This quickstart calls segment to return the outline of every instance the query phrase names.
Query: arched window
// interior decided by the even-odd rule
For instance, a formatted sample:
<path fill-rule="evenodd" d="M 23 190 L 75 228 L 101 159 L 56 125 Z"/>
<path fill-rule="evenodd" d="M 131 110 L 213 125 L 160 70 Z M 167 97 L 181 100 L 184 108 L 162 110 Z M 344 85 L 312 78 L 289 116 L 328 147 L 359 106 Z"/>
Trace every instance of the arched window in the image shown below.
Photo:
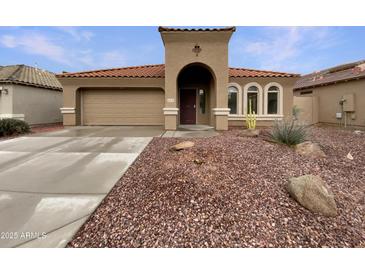
<path fill-rule="evenodd" d="M 279 88 L 276 86 L 273 86 L 269 87 L 267 95 L 267 114 L 278 114 L 278 102 Z"/>
<path fill-rule="evenodd" d="M 270 115 L 282 115 L 283 110 L 282 109 L 282 86 L 277 83 L 269 83 L 265 88 L 265 114 Z"/>
<path fill-rule="evenodd" d="M 257 86 L 250 86 L 247 90 L 247 98 L 246 102 L 247 106 L 247 113 L 249 113 L 250 109 L 250 104 L 251 106 L 251 112 L 257 114 L 258 112 L 258 96 L 259 90 Z"/>
<path fill-rule="evenodd" d="M 233 86 L 229 86 L 228 89 L 228 108 L 230 108 L 230 114 L 237 114 L 237 107 L 238 99 L 237 101 L 238 95 L 238 90 L 237 88 Z"/>
<path fill-rule="evenodd" d="M 246 84 L 244 88 L 243 105 L 243 113 L 244 115 L 248 113 L 249 113 L 249 107 L 251 103 L 251 111 L 255 113 L 257 115 L 262 115 L 262 88 L 259 84 L 255 82 L 251 82 L 251 83 Z"/>

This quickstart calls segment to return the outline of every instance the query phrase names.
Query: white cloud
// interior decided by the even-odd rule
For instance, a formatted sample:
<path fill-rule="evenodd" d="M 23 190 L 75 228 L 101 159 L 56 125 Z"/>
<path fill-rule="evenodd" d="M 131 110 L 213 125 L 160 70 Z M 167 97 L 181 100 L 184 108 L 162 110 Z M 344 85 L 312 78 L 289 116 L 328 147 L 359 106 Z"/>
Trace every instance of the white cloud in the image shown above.
<path fill-rule="evenodd" d="M 17 36 L 11 35 L 5 35 L 1 36 L 0 41 L 1 45 L 8 48 L 19 48 L 25 52 L 31 54 L 43 56 L 51 60 L 64 64 L 71 64 L 67 56 L 65 49 L 57 44 L 53 41 L 47 37 L 41 34 L 32 33 L 30 34 Z"/>
<path fill-rule="evenodd" d="M 104 52 L 95 52 L 89 49 L 90 50 L 82 50 L 72 53 L 73 56 L 72 59 L 84 68 L 93 69 L 119 67 L 125 66 L 127 63 L 127 57 L 119 50 L 112 50 Z"/>
<path fill-rule="evenodd" d="M 65 46 L 65 43 L 60 44 L 54 39 L 38 32 L 30 32 L 13 35 L 2 35 L 0 38 L 0 46 L 11 48 L 15 50 L 19 50 L 28 54 L 41 56 L 60 64 L 65 65 L 73 70 L 86 69 L 94 69 L 102 67 L 110 67 L 125 66 L 127 58 L 120 50 L 114 50 L 95 52 L 90 49 L 80 49 L 69 46 Z M 89 34 L 83 34 L 85 38 Z"/>
<path fill-rule="evenodd" d="M 34 62 L 42 63 L 41 57 L 62 65 L 62 70 L 68 70 L 73 71 L 127 66 L 127 65 L 145 62 L 146 57 L 153 54 L 156 50 L 155 46 L 151 46 L 147 44 L 141 46 L 137 46 L 134 50 L 137 54 L 131 53 L 120 47 L 116 48 L 104 48 L 99 50 L 86 43 L 78 43 L 82 40 L 85 41 L 92 38 L 93 34 L 83 31 L 78 28 L 68 27 L 62 27 L 62 31 L 70 34 L 66 36 L 59 32 L 61 28 L 57 28 L 57 31 L 51 31 L 44 32 L 40 30 L 34 31 L 28 31 L 22 30 L 5 34 L 0 37 L 0 46 L 11 49 L 16 53 L 25 53 L 30 55 L 34 55 Z"/>
<path fill-rule="evenodd" d="M 103 67 L 118 67 L 125 66 L 127 62 L 126 63 L 127 59 L 126 56 L 119 51 L 117 50 L 113 50 L 101 54 L 101 56 L 100 65 Z"/>
<path fill-rule="evenodd" d="M 83 41 L 84 40 L 89 42 L 94 35 L 94 33 L 93 32 L 84 30 L 80 30 L 79 28 L 75 27 L 58 27 L 56 28 L 72 36 L 75 40 L 79 41 Z"/>
<path fill-rule="evenodd" d="M 277 70 L 287 70 L 302 71 L 304 67 L 309 70 L 319 62 L 320 56 L 312 56 L 312 60 L 306 60 L 307 64 L 302 64 L 299 60 L 308 49 L 314 51 L 328 48 L 336 44 L 337 42 L 335 38 L 328 28 L 318 27 L 270 27 L 261 32 L 261 38 L 250 41 L 247 41 L 243 38 L 235 44 L 235 49 L 239 54 L 248 55 L 257 60 L 260 69 Z"/>
<path fill-rule="evenodd" d="M 16 41 L 14 36 L 8 35 L 3 35 L 1 38 L 1 39 L 0 43 L 4 46 L 9 48 L 13 48 L 16 47 Z"/>

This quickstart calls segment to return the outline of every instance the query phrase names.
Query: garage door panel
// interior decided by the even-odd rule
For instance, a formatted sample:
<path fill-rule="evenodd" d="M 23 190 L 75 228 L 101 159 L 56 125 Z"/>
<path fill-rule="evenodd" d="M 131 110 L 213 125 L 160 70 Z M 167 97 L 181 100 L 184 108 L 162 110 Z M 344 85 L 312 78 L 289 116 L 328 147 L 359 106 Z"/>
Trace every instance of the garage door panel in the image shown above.
<path fill-rule="evenodd" d="M 163 91 L 157 90 L 87 90 L 83 92 L 83 124 L 86 125 L 163 125 L 163 114 L 162 110 L 164 103 L 164 95 Z"/>

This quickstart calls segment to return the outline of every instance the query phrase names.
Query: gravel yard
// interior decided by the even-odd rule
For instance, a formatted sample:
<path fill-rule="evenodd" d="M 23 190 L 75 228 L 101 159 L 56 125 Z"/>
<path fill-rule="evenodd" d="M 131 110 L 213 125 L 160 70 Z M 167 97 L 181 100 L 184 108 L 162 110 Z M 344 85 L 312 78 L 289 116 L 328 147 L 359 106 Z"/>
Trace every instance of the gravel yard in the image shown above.
<path fill-rule="evenodd" d="M 215 137 L 196 139 L 186 139 L 195 142 L 195 146 L 178 152 L 169 151 L 170 146 L 180 142 L 184 139 L 166 138 L 155 138 L 115 186 L 99 207 L 70 242 L 68 247 L 365 247 L 365 134 L 358 135 L 350 131 L 332 128 L 321 128 L 313 127 L 310 139 L 319 143 L 327 155 L 326 159 L 312 159 L 296 154 L 293 149 L 286 146 L 265 141 L 262 137 L 254 138 L 239 137 L 237 130 L 231 130 Z M 284 186 L 289 177 L 306 174 L 319 175 L 331 188 L 335 196 L 339 214 L 337 217 L 324 217 L 313 213 L 302 207 L 287 194 Z M 350 160 L 345 157 L 350 150 L 354 160 Z"/>

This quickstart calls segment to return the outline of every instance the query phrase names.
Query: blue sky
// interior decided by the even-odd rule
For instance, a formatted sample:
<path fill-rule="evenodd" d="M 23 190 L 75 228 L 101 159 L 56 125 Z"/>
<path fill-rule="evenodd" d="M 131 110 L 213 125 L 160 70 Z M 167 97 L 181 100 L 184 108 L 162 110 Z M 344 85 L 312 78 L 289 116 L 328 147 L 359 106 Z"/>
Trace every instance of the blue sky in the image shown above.
<path fill-rule="evenodd" d="M 156 27 L 0 27 L 0 65 L 23 64 L 40 67 L 54 72 L 87 70 L 105 68 L 150 64 L 164 63 L 164 50 L 162 41 Z M 229 65 L 233 67 L 242 67 L 302 73 L 306 73 L 347 62 L 365 59 L 365 27 L 238 27 L 233 35 L 229 47 Z"/>

